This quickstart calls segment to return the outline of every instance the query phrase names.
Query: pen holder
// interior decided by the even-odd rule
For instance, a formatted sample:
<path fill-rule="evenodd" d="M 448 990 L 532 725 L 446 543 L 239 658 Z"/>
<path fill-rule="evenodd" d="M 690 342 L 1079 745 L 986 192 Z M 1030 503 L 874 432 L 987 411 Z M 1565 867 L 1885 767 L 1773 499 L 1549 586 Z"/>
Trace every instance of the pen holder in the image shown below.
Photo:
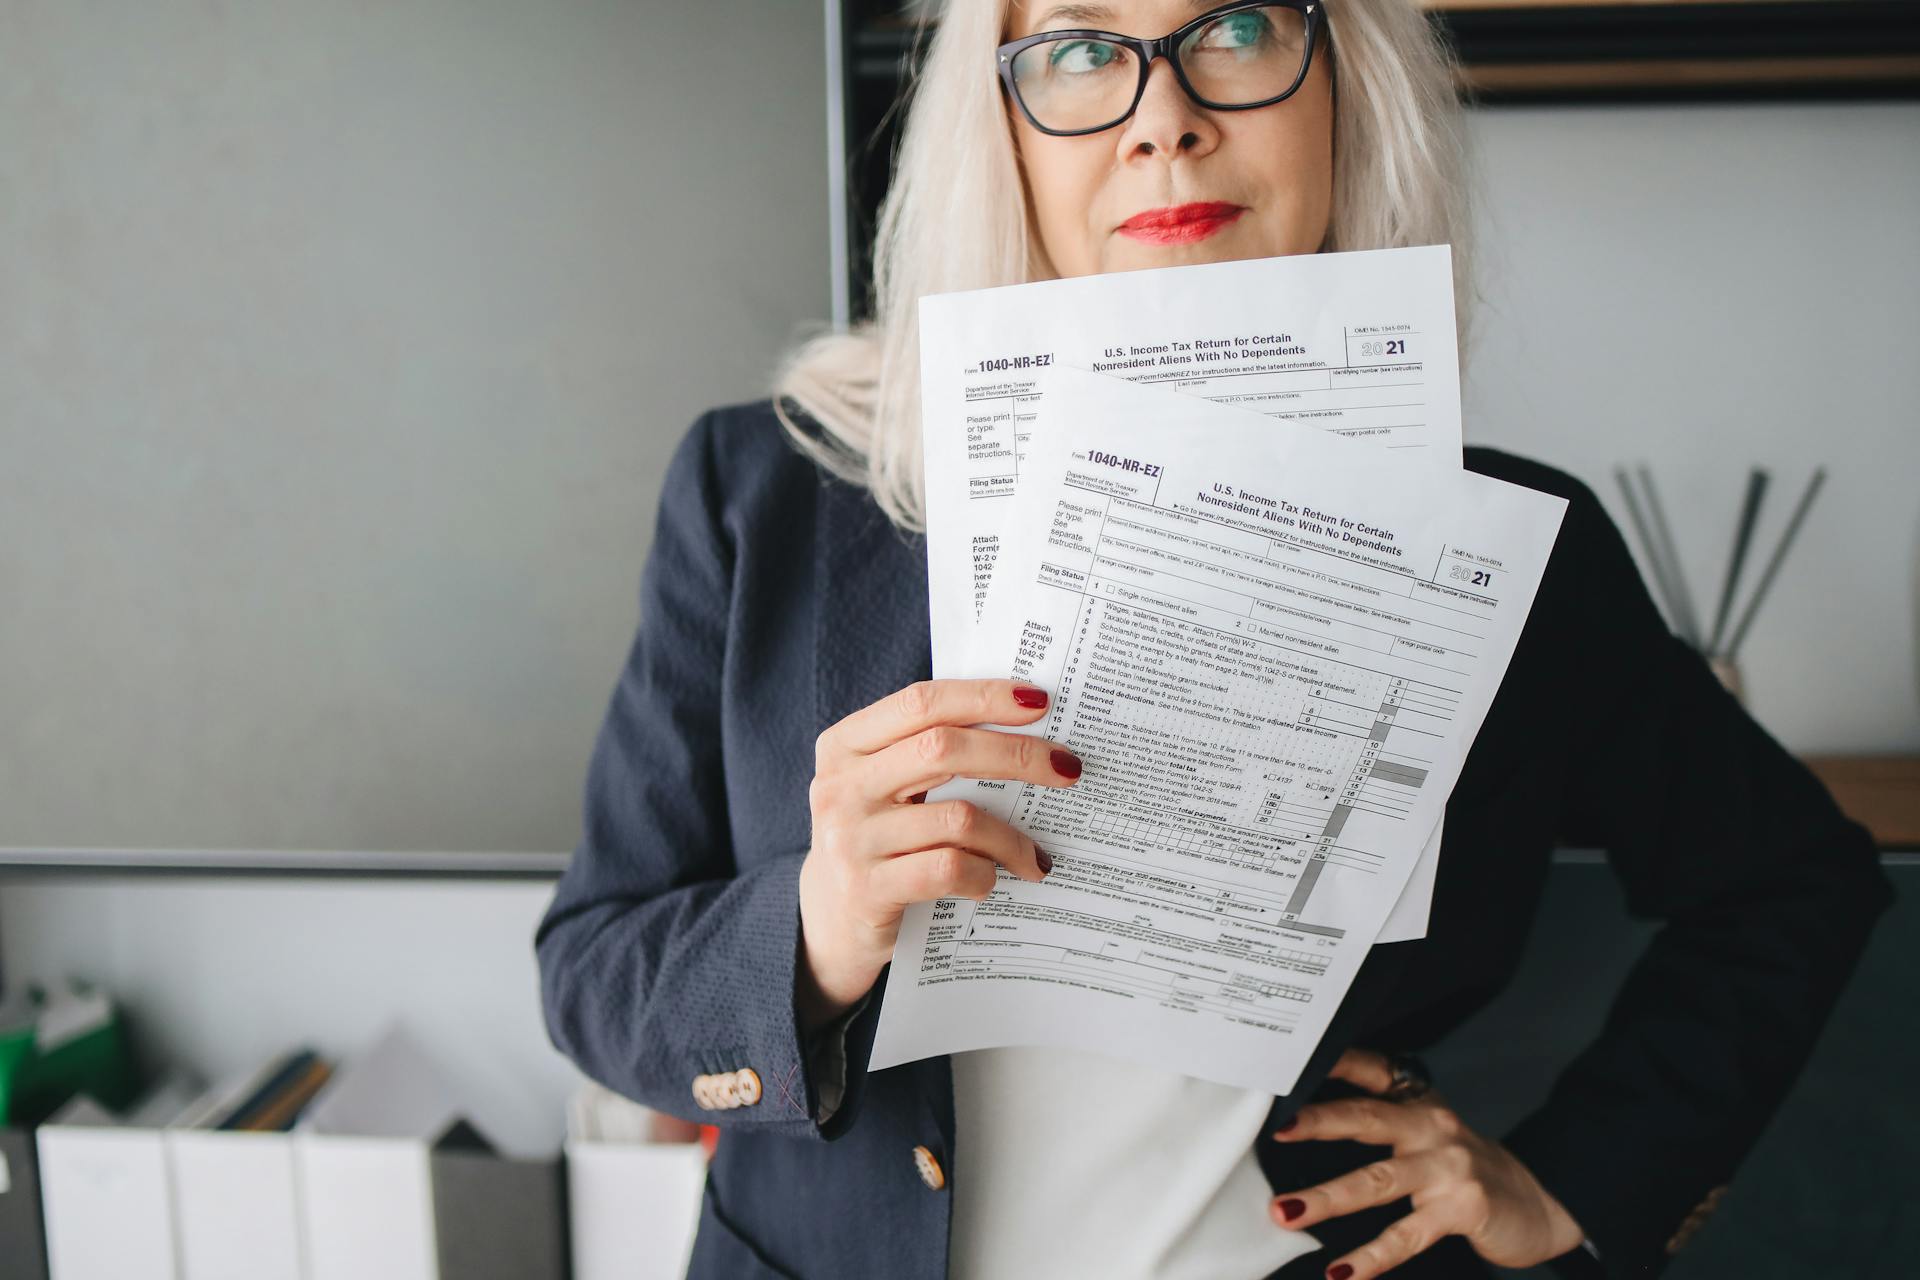
<path fill-rule="evenodd" d="M 1713 656 L 1706 659 L 1709 669 L 1727 691 L 1732 694 L 1735 700 L 1745 705 L 1744 687 L 1740 669 L 1737 663 L 1724 657 Z"/>

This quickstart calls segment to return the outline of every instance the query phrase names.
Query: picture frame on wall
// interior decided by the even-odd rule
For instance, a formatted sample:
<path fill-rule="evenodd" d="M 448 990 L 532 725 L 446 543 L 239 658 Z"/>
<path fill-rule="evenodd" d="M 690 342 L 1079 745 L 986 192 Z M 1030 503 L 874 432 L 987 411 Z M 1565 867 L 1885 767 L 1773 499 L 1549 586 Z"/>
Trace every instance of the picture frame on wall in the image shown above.
<path fill-rule="evenodd" d="M 1462 93 L 1481 102 L 1574 102 L 1739 99 L 1920 97 L 1920 4 L 1902 0 L 1425 0 L 1423 5 L 1452 38 L 1462 60 Z"/>

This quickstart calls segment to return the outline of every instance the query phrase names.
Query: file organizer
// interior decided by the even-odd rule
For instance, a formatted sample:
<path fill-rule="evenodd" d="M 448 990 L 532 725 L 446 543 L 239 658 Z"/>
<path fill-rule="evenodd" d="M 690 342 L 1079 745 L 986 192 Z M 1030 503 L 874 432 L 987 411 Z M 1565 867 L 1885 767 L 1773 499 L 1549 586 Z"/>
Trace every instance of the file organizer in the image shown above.
<path fill-rule="evenodd" d="M 288 1132 L 224 1130 L 216 1126 L 263 1085 L 277 1063 L 269 1063 L 207 1092 L 168 1126 L 163 1135 L 172 1185 L 181 1280 L 304 1280 L 299 1235 L 299 1205 L 292 1143 Z"/>
<path fill-rule="evenodd" d="M 116 1116 L 85 1095 L 77 1095 L 38 1128 L 36 1138 L 49 1275 L 55 1280 L 180 1280 L 171 1190 L 162 1128 L 199 1090 L 175 1079 L 162 1084 L 126 1117 Z"/>
<path fill-rule="evenodd" d="M 574 1280 L 680 1280 L 685 1274 L 698 1221 L 707 1171 L 707 1154 L 699 1143 L 639 1143 L 569 1140 L 565 1145 Z"/>
<path fill-rule="evenodd" d="M 171 1077 L 128 1114 L 118 1115 L 79 1095 L 36 1130 L 0 1129 L 0 1280 L 495 1280 L 680 1280 L 690 1257 L 707 1171 L 707 1151 L 697 1142 L 570 1140 L 553 1156 L 506 1157 L 461 1113 L 448 1079 L 405 1032 L 396 1026 L 333 1075 L 289 1131 L 244 1131 L 216 1127 L 242 1102 L 255 1094 L 280 1060 L 206 1090 L 189 1077 Z"/>
<path fill-rule="evenodd" d="M 430 1158 L 438 1271 L 445 1280 L 569 1280 L 566 1187 L 560 1156 L 515 1158 L 500 1155 L 472 1125 L 460 1120 L 434 1144 Z"/>
<path fill-rule="evenodd" d="M 438 1066 L 403 1029 L 393 1025 L 361 1056 L 348 1062 L 315 1098 L 294 1126 L 295 1177 L 299 1192 L 304 1280 L 439 1280 L 430 1157 L 431 1146 L 460 1119 L 450 1085 Z"/>
<path fill-rule="evenodd" d="M 46 1280 L 48 1274 L 40 1188 L 40 1176 L 33 1129 L 8 1126 L 0 1128 L 0 1280 Z"/>
<path fill-rule="evenodd" d="M 137 1101 L 141 1090 L 120 1013 L 111 996 L 83 981 L 72 978 L 50 989 L 36 983 L 0 1001 L 0 1123 L 32 1128 L 76 1095 L 84 1092 L 109 1111 L 123 1110 Z"/>
<path fill-rule="evenodd" d="M 285 1133 L 188 1129 L 164 1134 L 174 1193 L 181 1280 L 302 1280 L 297 1187 L 292 1145 Z"/>

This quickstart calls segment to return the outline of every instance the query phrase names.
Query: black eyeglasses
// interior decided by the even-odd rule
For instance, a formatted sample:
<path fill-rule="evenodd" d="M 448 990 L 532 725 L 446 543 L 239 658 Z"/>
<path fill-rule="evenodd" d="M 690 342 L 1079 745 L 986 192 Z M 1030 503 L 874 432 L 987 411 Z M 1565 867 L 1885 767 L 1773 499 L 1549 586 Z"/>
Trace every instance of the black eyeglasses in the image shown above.
<path fill-rule="evenodd" d="M 1113 128 L 1131 116 L 1143 95 L 1153 59 L 1165 55 L 1184 91 L 1199 105 L 1214 110 L 1245 110 L 1273 104 L 1291 96 L 1305 79 L 1322 19 L 1322 0 L 1237 0 L 1202 14 L 1160 39 L 1143 39 L 1092 29 L 1043 31 L 997 46 L 997 66 L 1002 83 L 1035 129 L 1057 136 L 1076 136 Z"/>

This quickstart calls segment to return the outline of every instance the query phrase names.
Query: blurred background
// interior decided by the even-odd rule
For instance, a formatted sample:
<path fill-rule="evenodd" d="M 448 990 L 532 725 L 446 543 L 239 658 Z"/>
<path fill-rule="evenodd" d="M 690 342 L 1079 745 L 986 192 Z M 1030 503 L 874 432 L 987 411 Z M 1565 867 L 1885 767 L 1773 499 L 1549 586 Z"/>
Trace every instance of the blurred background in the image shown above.
<path fill-rule="evenodd" d="M 487 1132 L 511 1152 L 552 1151 L 577 1074 L 546 1042 L 530 936 L 577 832 L 592 739 L 626 651 L 665 458 L 700 411 L 764 396 L 776 354 L 807 331 L 864 314 L 865 255 L 916 27 L 898 4 L 444 0 L 343 4 L 0 0 L 0 979 L 8 990 L 80 974 L 120 1002 L 140 1063 L 223 1076 L 303 1039 L 347 1054 L 398 1017 L 447 1061 Z M 1764 5 L 1470 5 L 1440 14 L 1467 53 L 1480 187 L 1480 314 L 1464 377 L 1467 440 L 1537 457 L 1584 478 L 1628 526 L 1613 467 L 1651 464 L 1695 595 L 1717 589 L 1749 466 L 1771 468 L 1777 484 L 1757 547 L 1768 547 L 1807 473 L 1829 475 L 1740 657 L 1749 708 L 1782 743 L 1858 786 L 1901 892 L 1813 1072 L 1673 1275 L 1894 1276 L 1920 1240 L 1899 1213 L 1915 1192 L 1920 1109 L 1898 1091 L 1920 1066 L 1909 1010 L 1919 1007 L 1920 377 L 1912 316 L 1920 282 L 1920 32 L 1907 5 L 1788 0 Z M 1496 1129 L 1530 1108 L 1591 1029 L 1644 936 L 1595 853 L 1564 851 L 1525 979 L 1432 1058 L 1442 1082 Z M 1875 1095 L 1875 1129 L 1831 1099 Z"/>

